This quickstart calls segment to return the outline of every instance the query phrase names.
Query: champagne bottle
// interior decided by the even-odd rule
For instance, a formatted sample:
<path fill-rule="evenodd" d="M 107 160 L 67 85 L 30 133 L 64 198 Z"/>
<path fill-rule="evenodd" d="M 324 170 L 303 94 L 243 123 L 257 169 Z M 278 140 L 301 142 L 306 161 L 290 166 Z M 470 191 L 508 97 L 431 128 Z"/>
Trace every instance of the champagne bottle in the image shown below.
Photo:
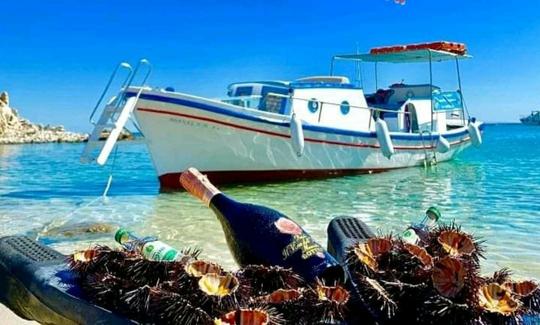
<path fill-rule="evenodd" d="M 337 261 L 317 243 L 296 223 L 278 211 L 263 206 L 238 202 L 227 196 L 210 183 L 208 179 L 194 168 L 190 168 L 180 176 L 180 182 L 184 188 L 211 208 L 221 223 L 229 249 L 237 263 L 242 267 L 250 264 L 277 265 L 292 269 L 307 280 L 312 281 L 317 278 L 329 283 L 343 280 L 344 276 L 343 270 Z"/>
<path fill-rule="evenodd" d="M 124 228 L 120 228 L 115 235 L 115 241 L 116 241 L 127 249 L 139 251 L 146 259 L 157 261 L 169 261 L 182 260 L 186 257 L 180 252 L 164 242 L 158 240 L 154 237 L 140 237 Z"/>

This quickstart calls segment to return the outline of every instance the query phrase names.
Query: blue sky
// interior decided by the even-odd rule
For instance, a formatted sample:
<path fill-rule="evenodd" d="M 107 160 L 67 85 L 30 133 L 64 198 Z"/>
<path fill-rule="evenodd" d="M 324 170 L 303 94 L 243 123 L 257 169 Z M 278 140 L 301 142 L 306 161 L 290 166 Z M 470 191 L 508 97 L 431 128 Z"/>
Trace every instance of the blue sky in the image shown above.
<path fill-rule="evenodd" d="M 121 60 L 135 61 L 142 57 L 149 58 L 155 67 L 149 83 L 154 86 L 173 86 L 178 91 L 213 97 L 224 96 L 226 85 L 235 81 L 265 79 L 293 79 L 304 76 L 328 73 L 330 58 L 333 54 L 355 52 L 357 44 L 362 52 L 374 46 L 438 40 L 464 41 L 475 59 L 462 63 L 462 76 L 465 96 L 471 113 L 486 121 L 516 121 L 520 115 L 540 106 L 540 5 L 540 1 L 498 1 L 464 0 L 442 1 L 408 0 L 405 6 L 396 5 L 392 0 L 310 1 L 103 1 L 32 1 L 20 0 L 3 2 L 0 29 L 0 90 L 9 90 L 13 107 L 19 109 L 25 117 L 40 123 L 62 124 L 73 130 L 89 131 L 87 117 L 113 67 Z M 428 81 L 425 65 L 406 70 L 405 81 Z M 383 85 L 402 80 L 394 67 L 380 69 Z M 453 72 L 449 67 L 441 67 L 439 72 Z M 373 84 L 368 82 L 365 88 L 372 91 Z"/>

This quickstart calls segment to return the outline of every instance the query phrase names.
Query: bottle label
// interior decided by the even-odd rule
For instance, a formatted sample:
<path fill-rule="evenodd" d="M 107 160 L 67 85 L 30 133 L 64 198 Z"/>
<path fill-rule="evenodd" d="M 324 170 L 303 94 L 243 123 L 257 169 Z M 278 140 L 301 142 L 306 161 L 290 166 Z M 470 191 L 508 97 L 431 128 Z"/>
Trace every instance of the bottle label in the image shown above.
<path fill-rule="evenodd" d="M 162 242 L 158 241 L 153 241 L 145 244 L 142 250 L 142 255 L 146 258 L 150 260 L 159 261 L 174 261 L 179 253 L 175 249 L 168 245 Z"/>
<path fill-rule="evenodd" d="M 285 259 L 292 255 L 297 251 L 301 251 L 301 255 L 302 259 L 307 259 L 312 256 L 316 255 L 321 258 L 324 258 L 324 253 L 321 246 L 313 241 L 310 237 L 305 234 L 298 235 L 294 235 L 292 241 L 283 249 L 282 253 Z"/>
<path fill-rule="evenodd" d="M 410 228 L 406 230 L 402 235 L 403 240 L 408 243 L 415 244 L 419 242 L 420 238 L 419 238 L 414 230 L 415 229 Z"/>
<path fill-rule="evenodd" d="M 285 259 L 292 255 L 297 251 L 301 251 L 303 253 L 301 255 L 302 259 L 307 259 L 312 256 L 316 255 L 321 258 L 324 258 L 324 252 L 321 246 L 312 240 L 312 238 L 307 235 L 302 231 L 301 227 L 291 220 L 286 218 L 279 218 L 274 224 L 281 233 L 286 234 L 293 235 L 292 241 L 283 249 L 282 254 Z"/>
<path fill-rule="evenodd" d="M 301 227 L 291 220 L 286 218 L 279 218 L 274 224 L 276 227 L 281 233 L 294 235 L 298 235 L 302 234 L 302 230 Z"/>

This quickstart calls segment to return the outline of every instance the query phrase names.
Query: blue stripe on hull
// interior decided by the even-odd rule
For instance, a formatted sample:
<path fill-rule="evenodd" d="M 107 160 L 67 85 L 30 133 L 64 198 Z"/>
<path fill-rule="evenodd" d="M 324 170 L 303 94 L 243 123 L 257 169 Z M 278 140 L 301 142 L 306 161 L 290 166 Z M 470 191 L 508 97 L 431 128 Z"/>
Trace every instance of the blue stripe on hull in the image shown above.
<path fill-rule="evenodd" d="M 204 110 L 210 112 L 234 117 L 242 119 L 273 125 L 281 126 L 289 128 L 290 124 L 286 122 L 279 122 L 271 121 L 247 114 L 233 111 L 215 106 L 194 101 L 151 94 L 146 94 L 142 93 L 140 97 L 141 99 L 180 105 L 187 107 Z M 357 137 L 363 137 L 376 138 L 376 132 L 365 132 L 346 130 L 333 128 L 322 126 L 318 126 L 307 124 L 303 124 L 303 129 L 310 131 Z M 401 135 L 392 134 L 390 139 L 397 140 L 419 141 L 423 139 L 417 134 Z M 461 137 L 467 134 L 467 130 L 465 130 L 460 132 L 451 134 L 441 134 L 447 139 L 451 139 Z M 424 135 L 423 141 L 437 140 L 438 135 L 430 136 Z M 134 92 L 127 92 L 125 97 L 131 97 L 137 94 Z M 483 130 L 485 124 L 481 124 L 479 129 Z"/>

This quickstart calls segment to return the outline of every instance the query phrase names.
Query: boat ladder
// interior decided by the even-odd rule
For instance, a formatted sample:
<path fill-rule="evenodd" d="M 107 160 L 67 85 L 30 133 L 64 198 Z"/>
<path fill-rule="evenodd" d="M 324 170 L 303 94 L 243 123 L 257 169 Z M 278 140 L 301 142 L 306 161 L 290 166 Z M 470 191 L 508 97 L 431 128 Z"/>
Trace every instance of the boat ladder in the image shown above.
<path fill-rule="evenodd" d="M 432 137 L 432 135 L 431 131 L 426 131 L 420 130 L 420 137 L 425 156 L 424 159 L 424 166 L 425 168 L 436 165 L 437 164 L 437 160 L 435 148 Z M 430 141 L 430 147 L 432 154 L 430 158 L 424 139 L 424 133 L 427 133 L 429 137 Z"/>
<path fill-rule="evenodd" d="M 81 163 L 90 163 L 95 162 L 100 165 L 104 165 L 108 158 L 127 122 L 141 94 L 145 84 L 151 72 L 151 66 L 148 60 L 141 58 L 134 70 L 129 63 L 122 62 L 114 69 L 88 120 L 95 126 L 89 137 L 80 159 Z M 127 75 L 121 85 L 121 90 L 118 95 L 114 96 L 104 107 L 98 120 L 94 122 L 94 117 L 104 98 L 108 92 L 111 85 L 117 77 L 120 70 L 127 70 Z M 146 66 L 146 72 L 140 84 L 138 93 L 134 96 L 126 97 L 126 90 L 132 85 L 135 78 L 142 66 Z M 109 132 L 104 142 L 100 140 L 104 131 Z"/>

